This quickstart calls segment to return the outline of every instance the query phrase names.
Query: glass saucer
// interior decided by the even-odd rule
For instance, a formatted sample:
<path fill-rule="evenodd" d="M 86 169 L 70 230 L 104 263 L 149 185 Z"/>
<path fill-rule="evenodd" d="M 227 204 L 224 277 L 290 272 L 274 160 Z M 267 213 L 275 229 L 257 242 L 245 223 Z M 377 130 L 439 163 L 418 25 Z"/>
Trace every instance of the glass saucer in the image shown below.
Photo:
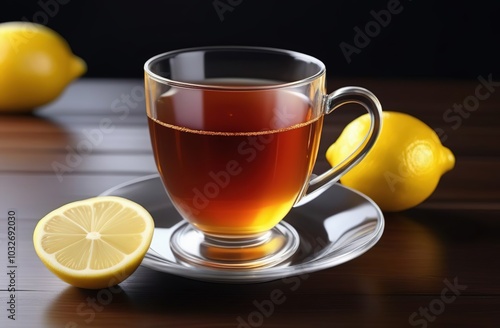
<path fill-rule="evenodd" d="M 283 220 L 297 231 L 300 241 L 298 249 L 290 258 L 273 267 L 239 270 L 200 267 L 187 264 L 177 259 L 170 247 L 170 240 L 172 233 L 185 223 L 172 204 L 157 173 L 126 182 L 105 191 L 100 195 L 111 195 L 125 197 L 142 205 L 150 212 L 155 221 L 155 230 L 151 245 L 141 265 L 155 270 L 202 281 L 225 283 L 253 283 L 264 282 L 312 272 L 336 266 L 360 256 L 376 244 L 381 237 L 384 229 L 384 219 L 380 208 L 367 196 L 338 184 L 334 185 L 313 200 L 306 204 L 292 209 Z"/>

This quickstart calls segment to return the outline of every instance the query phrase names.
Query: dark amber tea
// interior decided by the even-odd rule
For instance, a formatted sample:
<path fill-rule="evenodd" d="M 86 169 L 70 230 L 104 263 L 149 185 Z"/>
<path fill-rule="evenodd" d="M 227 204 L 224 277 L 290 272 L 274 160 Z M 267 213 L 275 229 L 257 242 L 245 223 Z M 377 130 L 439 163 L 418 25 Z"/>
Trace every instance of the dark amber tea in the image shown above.
<path fill-rule="evenodd" d="M 170 197 L 182 216 L 206 234 L 219 235 L 251 235 L 267 231 L 278 223 L 285 216 L 306 186 L 316 158 L 322 126 L 322 115 L 315 114 L 308 98 L 300 93 L 281 88 L 246 91 L 241 89 L 207 88 L 201 89 L 172 88 L 160 96 L 150 111 L 155 115 L 149 115 L 149 125 L 156 164 Z M 249 80 L 233 80 L 229 81 L 217 81 L 217 85 L 238 86 L 261 84 L 266 82 Z M 214 81 L 205 81 L 208 85 Z"/>
<path fill-rule="evenodd" d="M 293 207 L 301 206 L 314 199 L 336 182 L 365 156 L 375 142 L 380 131 L 382 110 L 378 99 L 368 90 L 353 86 L 341 88 L 327 95 L 324 63 L 314 57 L 289 50 L 255 47 L 215 46 L 175 50 L 152 57 L 144 64 L 146 108 L 156 164 L 166 190 L 171 200 L 183 219 L 172 228 L 168 242 L 172 252 L 180 262 L 190 265 L 240 271 L 274 266 L 288 260 L 299 248 L 301 238 L 290 222 L 282 220 Z M 359 104 L 370 114 L 371 123 L 363 145 L 352 151 L 342 163 L 312 178 L 311 174 L 316 159 L 324 116 L 346 104 Z"/>

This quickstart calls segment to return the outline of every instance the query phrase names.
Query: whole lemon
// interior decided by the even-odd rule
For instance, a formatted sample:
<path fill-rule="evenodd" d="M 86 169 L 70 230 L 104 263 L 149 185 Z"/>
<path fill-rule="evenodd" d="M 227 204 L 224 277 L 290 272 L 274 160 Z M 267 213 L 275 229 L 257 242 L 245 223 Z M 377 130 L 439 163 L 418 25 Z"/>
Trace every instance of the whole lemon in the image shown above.
<path fill-rule="evenodd" d="M 398 112 L 384 111 L 383 116 L 382 129 L 378 139 L 365 158 L 341 178 L 341 183 L 365 194 L 371 198 L 385 211 L 401 211 L 418 205 L 430 196 L 437 186 L 442 175 L 453 168 L 455 163 L 455 158 L 452 152 L 442 145 L 436 133 L 427 125 L 413 116 Z M 326 153 L 326 157 L 329 163 L 334 166 L 340 163 L 362 143 L 370 125 L 370 117 L 366 114 L 352 121 L 342 132 L 336 142 L 329 147 Z"/>
<path fill-rule="evenodd" d="M 74 55 L 65 39 L 51 29 L 42 25 L 28 22 L 9 22 L 0 24 L 0 112 L 17 112 L 28 111 L 52 101 L 57 98 L 70 82 L 83 74 L 86 70 L 86 64 L 82 59 Z"/>

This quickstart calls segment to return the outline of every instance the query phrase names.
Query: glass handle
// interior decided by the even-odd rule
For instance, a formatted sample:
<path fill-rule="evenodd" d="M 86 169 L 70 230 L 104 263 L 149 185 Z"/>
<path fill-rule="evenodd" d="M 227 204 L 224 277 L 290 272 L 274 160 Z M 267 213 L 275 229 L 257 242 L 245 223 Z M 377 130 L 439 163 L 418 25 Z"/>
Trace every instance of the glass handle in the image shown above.
<path fill-rule="evenodd" d="M 340 106 L 351 103 L 358 104 L 364 107 L 370 116 L 371 122 L 369 130 L 362 143 L 345 159 L 339 164 L 318 176 L 312 177 L 305 192 L 299 200 L 295 203 L 294 207 L 300 206 L 310 201 L 315 198 L 335 183 L 346 173 L 365 157 L 376 141 L 381 131 L 382 119 L 382 108 L 380 102 L 373 93 L 366 89 L 360 87 L 348 86 L 339 89 L 325 96 L 324 107 L 325 114 L 329 114 Z"/>

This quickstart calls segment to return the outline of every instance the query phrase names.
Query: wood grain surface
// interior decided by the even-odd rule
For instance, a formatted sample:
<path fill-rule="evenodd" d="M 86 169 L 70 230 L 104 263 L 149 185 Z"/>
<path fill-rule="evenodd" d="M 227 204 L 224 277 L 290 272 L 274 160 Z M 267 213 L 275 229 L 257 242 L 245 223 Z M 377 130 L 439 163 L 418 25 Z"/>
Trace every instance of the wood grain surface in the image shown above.
<path fill-rule="evenodd" d="M 249 285 L 233 285 L 206 283 L 158 272 L 142 267 L 117 288 L 93 291 L 74 288 L 59 280 L 46 269 L 36 256 L 31 239 L 36 222 L 51 210 L 67 202 L 90 197 L 127 180 L 156 172 L 149 141 L 141 80 L 82 79 L 72 84 L 56 102 L 29 115 L 3 115 L 0 120 L 0 327 L 496 327 L 500 326 L 500 187 L 500 87 L 479 88 L 485 75 L 475 80 L 382 80 L 370 79 L 330 80 L 328 86 L 329 92 L 341 86 L 356 85 L 368 88 L 378 96 L 386 110 L 402 111 L 418 117 L 439 132 L 443 141 L 456 155 L 456 169 L 444 175 L 435 193 L 421 205 L 400 213 L 385 213 L 386 229 L 380 241 L 367 253 L 345 264 L 308 275 Z M 328 167 L 323 154 L 348 121 L 361 113 L 359 109 L 340 109 L 326 118 L 316 171 L 320 172 Z M 15 321 L 9 318 L 10 283 L 7 242 L 7 218 L 10 210 L 16 213 Z M 273 293 L 281 295 L 277 304 L 270 302 Z M 453 111 L 455 104 L 463 108 L 462 114 Z M 477 88 L 483 99 L 477 100 Z"/>

